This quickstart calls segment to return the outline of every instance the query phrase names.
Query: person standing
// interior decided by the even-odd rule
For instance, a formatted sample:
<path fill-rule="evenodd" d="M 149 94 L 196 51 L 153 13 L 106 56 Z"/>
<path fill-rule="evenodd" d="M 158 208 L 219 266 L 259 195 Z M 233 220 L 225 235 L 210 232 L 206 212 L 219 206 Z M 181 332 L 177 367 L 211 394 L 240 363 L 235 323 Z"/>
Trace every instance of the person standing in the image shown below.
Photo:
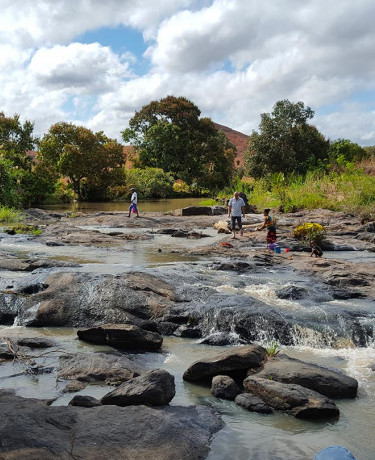
<path fill-rule="evenodd" d="M 264 222 L 262 226 L 257 228 L 258 232 L 264 229 L 265 227 L 267 230 L 266 239 L 267 245 L 271 245 L 276 243 L 277 239 L 276 228 L 275 223 L 270 214 L 270 209 L 264 209 L 263 216 L 264 214 Z"/>
<path fill-rule="evenodd" d="M 140 217 L 139 216 L 137 205 L 137 193 L 135 189 L 135 188 L 131 187 L 130 190 L 132 193 L 131 199 L 131 203 L 129 207 L 129 212 L 128 216 L 130 219 L 131 213 L 133 210 L 135 211 L 137 215 L 136 217 Z"/>
<path fill-rule="evenodd" d="M 236 228 L 235 226 L 237 221 L 241 237 L 243 235 L 242 224 L 242 217 L 245 218 L 245 203 L 243 199 L 239 196 L 239 192 L 236 191 L 233 197 L 229 200 L 228 205 L 228 218 L 231 218 L 231 225 L 233 234 L 232 239 L 236 239 Z"/>

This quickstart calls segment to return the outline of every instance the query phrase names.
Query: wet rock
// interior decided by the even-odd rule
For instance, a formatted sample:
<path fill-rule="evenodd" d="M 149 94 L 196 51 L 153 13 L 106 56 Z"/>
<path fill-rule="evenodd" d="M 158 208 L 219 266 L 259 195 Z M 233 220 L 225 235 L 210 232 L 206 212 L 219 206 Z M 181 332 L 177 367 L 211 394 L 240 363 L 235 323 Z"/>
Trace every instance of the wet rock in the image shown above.
<path fill-rule="evenodd" d="M 211 392 L 212 395 L 218 398 L 230 400 L 233 400 L 242 392 L 237 384 L 231 377 L 224 375 L 217 375 L 212 379 Z"/>
<path fill-rule="evenodd" d="M 69 382 L 62 391 L 64 393 L 71 393 L 80 391 L 85 388 L 88 384 L 88 382 L 84 382 L 76 380 L 72 380 L 74 381 Z"/>
<path fill-rule="evenodd" d="M 37 293 L 43 291 L 48 288 L 48 285 L 44 283 L 34 283 L 32 284 L 28 284 L 24 286 L 21 286 L 19 289 L 15 290 L 15 292 L 28 295 Z"/>
<path fill-rule="evenodd" d="M 183 326 L 179 326 L 174 332 L 173 335 L 178 336 L 176 337 L 196 338 L 201 338 L 202 336 L 202 330 L 198 327 L 191 327 L 187 325 L 181 325 Z"/>
<path fill-rule="evenodd" d="M 109 345 L 121 349 L 137 349 L 153 351 L 157 350 L 161 347 L 163 340 L 159 334 L 141 329 L 137 326 L 128 324 L 105 324 L 105 325 L 94 327 L 84 330 L 78 330 L 77 332 L 78 338 L 96 344 Z"/>
<path fill-rule="evenodd" d="M 0 411 L 2 415 L 0 422 L 0 437 L 2 441 L 0 448 L 0 455 L 4 460 L 29 458 L 48 460 L 58 458 L 67 458 L 73 456 L 82 460 L 105 459 L 118 460 L 142 458 L 169 460 L 173 458 L 184 460 L 198 460 L 206 457 L 209 451 L 209 445 L 213 434 L 222 428 L 223 423 L 214 410 L 204 406 L 151 408 L 146 406 L 115 407 L 107 405 L 84 409 L 80 407 L 68 406 L 48 406 L 39 400 L 23 398 L 8 394 L 0 396 Z"/>
<path fill-rule="evenodd" d="M 26 210 L 25 209 L 24 213 L 28 219 L 43 220 L 56 219 L 60 219 L 66 215 L 66 214 L 63 213 L 49 212 L 45 210 L 37 208 L 30 208 Z"/>
<path fill-rule="evenodd" d="M 165 336 L 173 335 L 173 334 L 178 327 L 179 327 L 178 324 L 167 321 L 163 321 L 158 324 L 158 330 L 161 335 L 167 335 Z"/>
<path fill-rule="evenodd" d="M 205 337 L 199 342 L 202 344 L 214 346 L 221 346 L 236 345 L 245 344 L 246 342 L 240 338 L 227 333 L 216 333 Z"/>
<path fill-rule="evenodd" d="M 76 406 L 89 408 L 94 407 L 101 406 L 102 404 L 100 401 L 93 397 L 91 396 L 77 395 L 72 398 L 72 399 L 69 403 L 70 406 Z"/>
<path fill-rule="evenodd" d="M 216 270 L 242 272 L 253 268 L 255 267 L 251 264 L 246 262 L 240 261 L 233 261 L 229 262 L 222 262 L 216 263 L 212 265 L 212 268 Z"/>
<path fill-rule="evenodd" d="M 257 377 L 274 380 L 279 382 L 297 384 L 318 392 L 331 398 L 352 398 L 356 396 L 358 387 L 357 380 L 342 373 L 336 370 L 326 368 L 310 363 L 295 359 L 283 354 L 279 354 L 266 362 L 263 370 L 257 373 Z"/>
<path fill-rule="evenodd" d="M 182 216 L 189 216 L 208 215 L 208 216 L 212 215 L 212 208 L 208 206 L 189 206 L 191 207 L 186 207 L 182 209 L 181 214 L 182 212 Z"/>
<path fill-rule="evenodd" d="M 332 291 L 332 295 L 334 299 L 343 300 L 345 300 L 357 298 L 361 298 L 366 297 L 362 292 L 358 291 L 354 291 L 349 289 L 339 288 L 333 288 Z"/>
<path fill-rule="evenodd" d="M 47 241 L 45 242 L 46 246 L 53 247 L 65 246 L 65 244 L 61 242 L 55 241 Z"/>
<path fill-rule="evenodd" d="M 238 395 L 235 399 L 235 403 L 240 406 L 250 411 L 260 413 L 269 414 L 273 412 L 272 408 L 261 399 L 258 397 L 249 393 L 243 393 Z"/>
<path fill-rule="evenodd" d="M 33 337 L 31 338 L 22 338 L 17 341 L 17 344 L 20 346 L 39 349 L 42 348 L 50 348 L 55 346 L 55 344 L 52 340 L 44 338 L 37 337 Z"/>
<path fill-rule="evenodd" d="M 255 345 L 251 345 L 247 346 L 231 348 L 214 356 L 211 356 L 203 360 L 197 361 L 191 365 L 185 372 L 182 378 L 187 381 L 201 381 L 210 380 L 217 375 L 229 375 L 236 378 L 247 373 L 245 372 L 251 368 L 256 368 L 260 366 L 266 357 L 266 351 L 263 347 Z"/>
<path fill-rule="evenodd" d="M 124 383 L 114 390 L 104 396 L 101 400 L 102 404 L 107 405 L 129 406 L 130 405 L 151 405 L 160 406 L 168 404 L 172 400 L 175 395 L 175 388 L 174 377 L 166 371 L 161 369 L 157 369 L 146 373 L 129 381 Z"/>
<path fill-rule="evenodd" d="M 11 350 L 8 343 L 0 340 L 0 360 L 10 360 L 14 359 L 14 354 Z"/>
<path fill-rule="evenodd" d="M 256 376 L 254 377 L 247 377 L 244 381 L 244 385 L 245 391 L 253 394 L 259 397 L 266 403 L 274 409 L 286 412 L 298 418 L 313 419 L 319 420 L 329 418 L 335 418 L 339 416 L 339 410 L 333 401 L 315 391 L 306 388 L 296 384 L 288 384 L 282 383 L 272 380 L 267 380 Z"/>
<path fill-rule="evenodd" d="M 308 294 L 308 290 L 305 288 L 293 285 L 291 285 L 275 291 L 275 295 L 276 294 L 278 298 L 283 299 L 297 300 L 305 298 Z"/>
<path fill-rule="evenodd" d="M 79 353 L 72 355 L 64 355 L 59 357 L 59 367 L 57 375 L 59 379 L 76 380 L 86 382 L 119 383 L 129 380 L 139 375 L 143 371 L 134 362 L 124 356 L 102 353 Z"/>

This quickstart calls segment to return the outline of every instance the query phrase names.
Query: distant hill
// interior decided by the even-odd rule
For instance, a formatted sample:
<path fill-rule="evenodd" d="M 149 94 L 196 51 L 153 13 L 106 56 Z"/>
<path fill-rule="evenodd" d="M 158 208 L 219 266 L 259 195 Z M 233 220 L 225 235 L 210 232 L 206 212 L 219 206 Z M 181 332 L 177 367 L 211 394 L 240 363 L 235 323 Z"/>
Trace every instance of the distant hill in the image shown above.
<path fill-rule="evenodd" d="M 229 140 L 237 149 L 237 155 L 235 159 L 235 165 L 236 167 L 244 165 L 244 154 L 248 146 L 249 136 L 225 126 L 219 124 L 214 122 L 217 129 L 223 131 Z"/>
<path fill-rule="evenodd" d="M 234 162 L 236 167 L 244 165 L 244 154 L 247 148 L 248 144 L 249 136 L 225 126 L 214 122 L 216 129 L 223 131 L 231 143 L 236 147 L 237 151 L 237 155 Z M 127 155 L 126 168 L 128 169 L 132 167 L 132 159 L 131 157 L 134 151 L 132 146 L 124 146 L 123 149 L 124 155 Z"/>

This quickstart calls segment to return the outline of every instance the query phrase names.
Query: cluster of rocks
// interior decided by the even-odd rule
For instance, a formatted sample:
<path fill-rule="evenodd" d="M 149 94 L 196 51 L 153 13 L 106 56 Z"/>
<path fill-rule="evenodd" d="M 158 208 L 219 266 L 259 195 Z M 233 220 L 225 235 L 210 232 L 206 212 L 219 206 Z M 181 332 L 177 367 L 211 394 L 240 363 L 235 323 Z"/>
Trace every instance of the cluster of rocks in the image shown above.
<path fill-rule="evenodd" d="M 195 383 L 211 381 L 211 392 L 213 396 L 224 399 L 233 400 L 239 405 L 250 411 L 270 414 L 275 410 L 286 412 L 298 418 L 313 419 L 323 419 L 339 416 L 339 410 L 332 399 L 345 398 L 353 398 L 357 395 L 358 383 L 355 379 L 335 370 L 291 358 L 286 355 L 278 355 L 267 359 L 267 352 L 262 346 L 253 345 L 232 348 L 215 356 L 193 363 L 184 373 L 184 380 Z"/>

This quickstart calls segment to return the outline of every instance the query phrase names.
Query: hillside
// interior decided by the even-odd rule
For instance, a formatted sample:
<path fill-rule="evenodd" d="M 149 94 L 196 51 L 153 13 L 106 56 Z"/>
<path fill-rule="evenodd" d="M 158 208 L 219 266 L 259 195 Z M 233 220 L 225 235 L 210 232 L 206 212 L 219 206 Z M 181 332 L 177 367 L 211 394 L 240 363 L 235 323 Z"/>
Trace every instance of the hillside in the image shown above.
<path fill-rule="evenodd" d="M 237 155 L 235 161 L 235 167 L 243 166 L 244 162 L 244 154 L 247 148 L 248 144 L 249 136 L 240 132 L 219 124 L 218 123 L 214 123 L 217 129 L 223 131 L 229 140 L 237 149 Z"/>

